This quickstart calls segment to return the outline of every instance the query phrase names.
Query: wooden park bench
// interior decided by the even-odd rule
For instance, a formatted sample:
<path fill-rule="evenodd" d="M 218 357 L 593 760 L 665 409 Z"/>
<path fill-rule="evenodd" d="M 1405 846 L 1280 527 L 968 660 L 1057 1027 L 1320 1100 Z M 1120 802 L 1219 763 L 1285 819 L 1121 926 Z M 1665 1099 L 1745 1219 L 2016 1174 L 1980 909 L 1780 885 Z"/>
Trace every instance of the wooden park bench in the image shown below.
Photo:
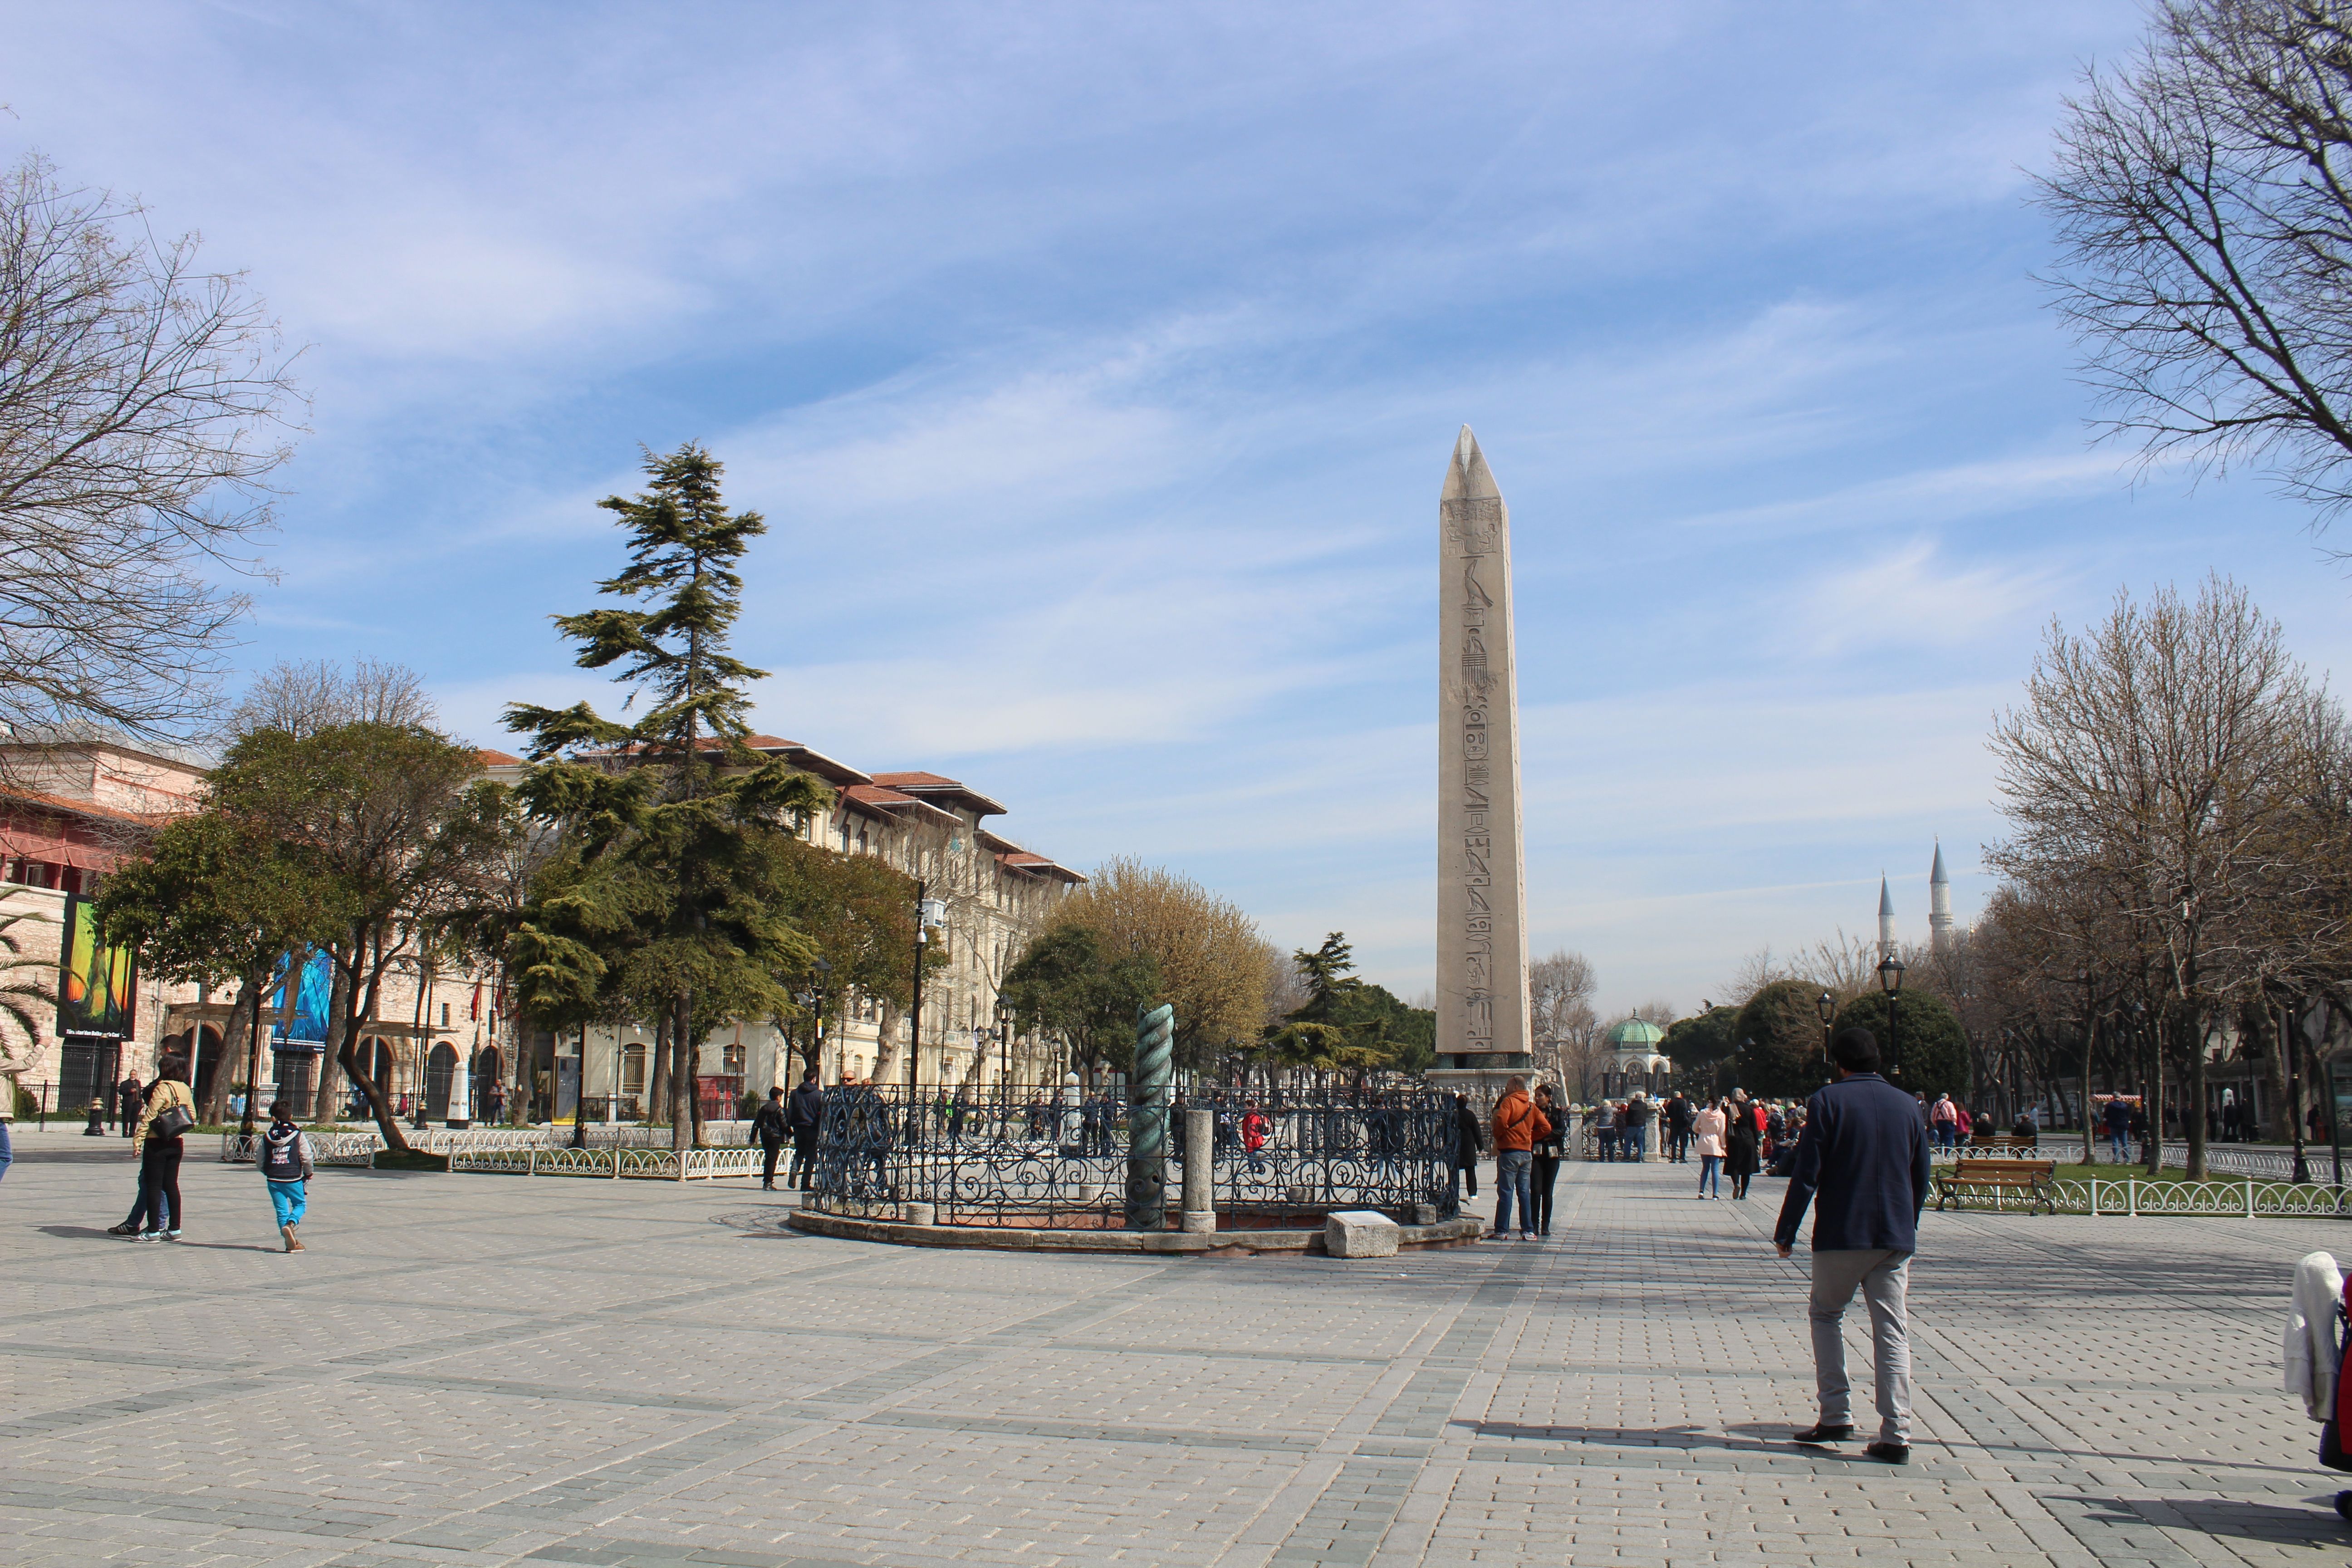
<path fill-rule="evenodd" d="M 2004 1197 L 2013 1194 L 2024 1200 L 2029 1213 L 2037 1203 L 2047 1212 L 2054 1214 L 2054 1198 L 2052 1184 L 2055 1161 L 1962 1157 L 1948 1172 L 1937 1173 L 1935 1180 L 1938 1194 L 1937 1207 L 1940 1212 L 1951 1201 L 1964 1202 L 1973 1196 L 1990 1195 L 1997 1208 Z"/>

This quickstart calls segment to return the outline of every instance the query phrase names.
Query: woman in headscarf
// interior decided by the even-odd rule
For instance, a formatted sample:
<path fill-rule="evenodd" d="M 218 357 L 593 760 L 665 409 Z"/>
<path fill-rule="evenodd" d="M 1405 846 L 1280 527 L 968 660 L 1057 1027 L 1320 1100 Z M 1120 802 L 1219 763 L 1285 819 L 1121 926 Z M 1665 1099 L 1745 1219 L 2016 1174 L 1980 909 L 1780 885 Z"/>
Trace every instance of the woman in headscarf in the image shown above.
<path fill-rule="evenodd" d="M 1735 1200 L 1745 1200 L 1750 1177 L 1760 1169 L 1759 1118 L 1753 1106 L 1727 1101 L 1724 1107 L 1727 1122 L 1723 1173 L 1731 1180 Z"/>

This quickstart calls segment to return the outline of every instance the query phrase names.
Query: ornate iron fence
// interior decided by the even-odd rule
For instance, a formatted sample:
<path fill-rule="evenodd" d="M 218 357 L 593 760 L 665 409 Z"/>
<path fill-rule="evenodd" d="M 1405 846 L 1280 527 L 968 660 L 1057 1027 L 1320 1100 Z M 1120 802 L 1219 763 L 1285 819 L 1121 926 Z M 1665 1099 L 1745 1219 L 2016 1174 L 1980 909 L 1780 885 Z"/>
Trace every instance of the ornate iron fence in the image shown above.
<path fill-rule="evenodd" d="M 870 1086 L 827 1089 L 810 1208 L 851 1215 L 895 1215 L 904 1204 L 929 1205 L 937 1224 L 1071 1228 L 1123 1227 L 1129 1152 L 1127 1106 L 1105 1092 L 992 1089 L 951 1098 Z M 1171 1106 L 1166 1174 L 1172 1228 L 1186 1161 L 1202 1156 L 1211 1163 L 1213 1200 L 1221 1229 L 1318 1225 L 1331 1209 L 1378 1208 L 1409 1221 L 1423 1209 L 1448 1220 L 1457 1213 L 1452 1163 L 1454 1125 L 1451 1097 L 1422 1089 L 1330 1089 L 1248 1094 L 1222 1090 L 1178 1095 Z M 1206 1151 L 1189 1149 L 1187 1110 L 1210 1110 L 1213 1131 Z"/>

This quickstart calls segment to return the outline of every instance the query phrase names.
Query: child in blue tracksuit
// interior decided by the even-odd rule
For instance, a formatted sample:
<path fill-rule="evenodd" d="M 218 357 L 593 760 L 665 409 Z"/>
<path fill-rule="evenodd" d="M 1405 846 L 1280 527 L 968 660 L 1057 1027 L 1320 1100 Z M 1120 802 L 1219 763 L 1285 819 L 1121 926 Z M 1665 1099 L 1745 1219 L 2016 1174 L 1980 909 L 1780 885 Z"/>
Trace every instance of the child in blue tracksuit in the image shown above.
<path fill-rule="evenodd" d="M 287 1252 L 305 1250 L 296 1230 L 306 1213 L 306 1184 L 313 1173 L 311 1152 L 305 1134 L 291 1121 L 289 1102 L 281 1100 L 271 1106 L 271 1122 L 257 1152 L 257 1163 L 267 1182 Z"/>

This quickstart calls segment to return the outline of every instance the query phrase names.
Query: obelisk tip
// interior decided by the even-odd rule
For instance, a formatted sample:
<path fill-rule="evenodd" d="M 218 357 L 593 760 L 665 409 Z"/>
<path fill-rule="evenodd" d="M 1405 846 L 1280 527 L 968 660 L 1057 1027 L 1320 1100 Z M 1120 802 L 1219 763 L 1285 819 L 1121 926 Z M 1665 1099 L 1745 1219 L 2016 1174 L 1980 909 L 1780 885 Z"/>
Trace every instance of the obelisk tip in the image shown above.
<path fill-rule="evenodd" d="M 1443 492 L 1444 500 L 1498 497 L 1499 493 L 1472 428 L 1465 423 L 1461 427 Z"/>

